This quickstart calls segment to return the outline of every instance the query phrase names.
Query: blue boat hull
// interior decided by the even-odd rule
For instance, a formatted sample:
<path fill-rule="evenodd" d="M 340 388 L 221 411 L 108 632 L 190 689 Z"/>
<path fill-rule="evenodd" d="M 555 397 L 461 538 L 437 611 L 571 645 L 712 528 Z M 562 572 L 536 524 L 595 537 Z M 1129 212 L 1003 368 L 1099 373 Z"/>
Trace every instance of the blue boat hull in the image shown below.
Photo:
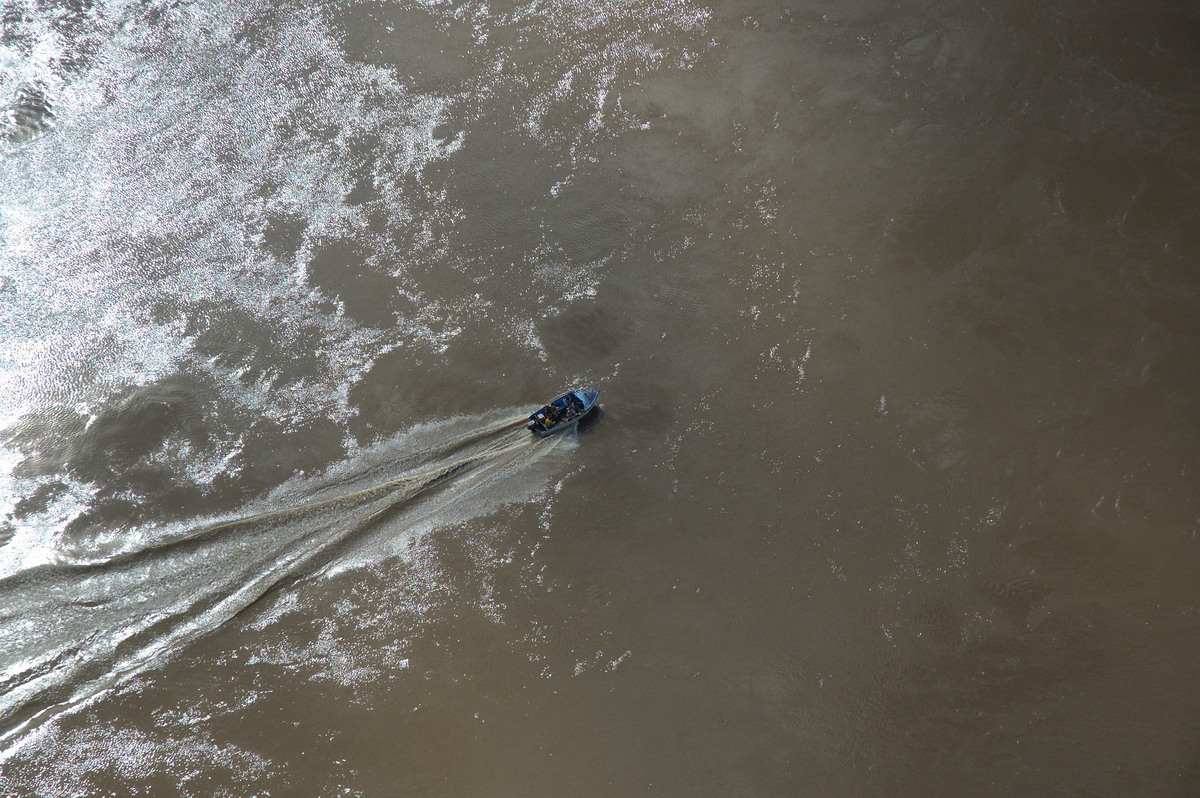
<path fill-rule="evenodd" d="M 530 415 L 526 426 L 537 436 L 544 437 L 561 432 L 572 427 L 590 411 L 597 402 L 599 391 L 592 389 L 581 388 L 564 393 Z"/>

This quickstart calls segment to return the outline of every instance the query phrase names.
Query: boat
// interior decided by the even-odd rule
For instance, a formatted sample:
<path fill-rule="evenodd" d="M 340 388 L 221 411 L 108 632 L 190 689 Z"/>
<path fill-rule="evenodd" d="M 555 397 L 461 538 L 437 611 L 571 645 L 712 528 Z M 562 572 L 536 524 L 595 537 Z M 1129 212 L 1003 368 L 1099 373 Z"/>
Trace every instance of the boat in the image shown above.
<path fill-rule="evenodd" d="M 563 431 L 573 426 L 591 410 L 597 401 L 599 392 L 593 389 L 579 388 L 567 392 L 556 398 L 530 415 L 527 426 L 534 434 L 543 437 Z"/>

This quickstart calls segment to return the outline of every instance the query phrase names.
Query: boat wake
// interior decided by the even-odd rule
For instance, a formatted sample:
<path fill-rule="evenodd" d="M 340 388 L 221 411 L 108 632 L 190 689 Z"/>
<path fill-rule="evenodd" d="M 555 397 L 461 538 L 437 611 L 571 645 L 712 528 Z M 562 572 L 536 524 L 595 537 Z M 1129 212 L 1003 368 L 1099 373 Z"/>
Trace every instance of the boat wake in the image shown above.
<path fill-rule="evenodd" d="M 523 499 L 548 481 L 547 468 L 530 468 L 561 447 L 561 439 L 536 440 L 523 427 L 526 418 L 506 413 L 503 417 L 427 424 L 363 451 L 317 478 L 293 479 L 241 514 L 136 531 L 135 543 L 97 558 L 67 558 L 29 568 L 0 579 L 0 742 L 7 743 L 61 712 L 81 705 L 226 622 L 269 592 L 298 580 L 403 553 L 424 531 L 473 518 L 507 502 Z"/>

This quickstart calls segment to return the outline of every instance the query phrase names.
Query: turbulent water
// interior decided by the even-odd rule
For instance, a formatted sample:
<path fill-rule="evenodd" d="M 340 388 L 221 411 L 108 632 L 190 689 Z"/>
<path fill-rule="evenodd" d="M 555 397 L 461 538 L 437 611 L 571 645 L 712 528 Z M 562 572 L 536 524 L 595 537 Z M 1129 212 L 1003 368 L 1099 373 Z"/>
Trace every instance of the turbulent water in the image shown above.
<path fill-rule="evenodd" d="M 412 544 L 415 533 L 460 517 L 464 506 L 480 511 L 477 495 L 485 484 L 495 498 L 499 470 L 528 471 L 559 443 L 558 439 L 532 452 L 533 441 L 520 418 L 486 426 L 469 435 L 455 434 L 455 430 L 480 420 L 458 418 L 371 448 L 321 479 L 286 483 L 258 507 L 233 516 L 146 530 L 129 530 L 121 548 L 98 558 L 55 557 L 52 563 L 26 568 L 0 583 L 0 592 L 16 597 L 0 629 L 11 666 L 0 685 L 8 735 L 13 737 L 53 712 L 70 708 L 239 613 L 273 589 L 315 571 L 325 572 L 353 561 L 347 551 L 362 550 L 364 535 L 376 540 L 371 555 L 394 553 Z M 452 486 L 452 498 L 428 499 L 423 495 L 435 488 Z M 500 495 L 520 495 L 521 486 L 501 479 Z M 412 466 L 411 451 L 421 452 L 421 463 Z"/>
<path fill-rule="evenodd" d="M 1200 8 L 1187 2 L 1061 4 L 790 0 L 554 2 L 208 2 L 8 0 L 0 4 L 0 795 L 466 796 L 1193 795 L 1200 783 L 1200 462 Z M 543 440 L 524 432 L 522 416 L 566 386 L 597 386 L 602 407 L 577 431 Z"/>

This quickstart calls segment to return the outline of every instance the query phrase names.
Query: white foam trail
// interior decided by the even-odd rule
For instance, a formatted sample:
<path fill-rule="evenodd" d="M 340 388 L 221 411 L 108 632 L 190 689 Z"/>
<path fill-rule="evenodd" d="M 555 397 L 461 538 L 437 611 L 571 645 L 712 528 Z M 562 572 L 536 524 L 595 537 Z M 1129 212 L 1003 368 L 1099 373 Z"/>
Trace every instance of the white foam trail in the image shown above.
<path fill-rule="evenodd" d="M 500 418 L 458 419 L 426 425 L 371 448 L 321 477 L 292 481 L 243 514 L 142 531 L 132 538 L 139 543 L 100 558 L 63 559 L 57 564 L 37 566 L 0 581 L 0 713 L 5 725 L 0 738 L 12 741 L 58 713 L 83 704 L 219 626 L 275 588 L 317 573 L 335 573 L 356 563 L 403 552 L 411 540 L 441 525 L 458 522 L 508 502 L 525 499 L 553 476 L 545 458 L 563 446 L 564 436 L 539 441 L 523 429 L 524 418 L 510 413 Z M 442 439 L 422 452 L 404 445 L 433 439 L 440 430 Z"/>

